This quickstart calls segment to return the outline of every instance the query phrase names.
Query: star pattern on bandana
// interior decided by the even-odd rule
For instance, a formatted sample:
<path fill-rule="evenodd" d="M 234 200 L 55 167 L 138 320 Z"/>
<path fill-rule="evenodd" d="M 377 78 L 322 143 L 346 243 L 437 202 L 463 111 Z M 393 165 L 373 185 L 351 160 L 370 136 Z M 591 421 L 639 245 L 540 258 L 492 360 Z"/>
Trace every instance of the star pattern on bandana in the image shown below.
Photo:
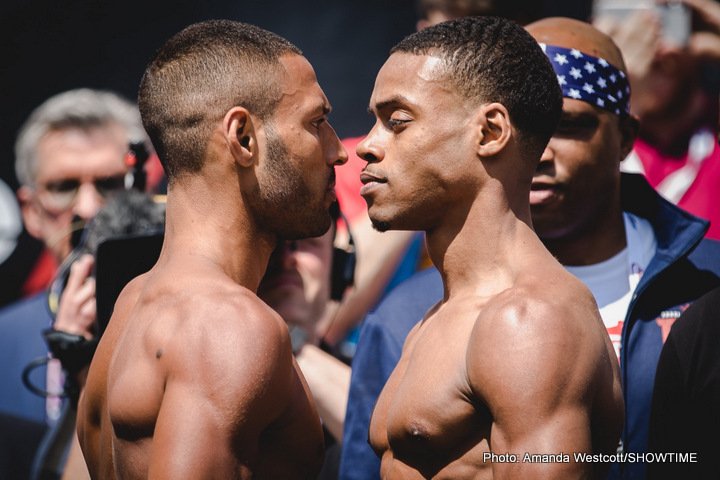
<path fill-rule="evenodd" d="M 616 68 L 603 58 L 591 56 L 576 49 L 569 49 L 540 43 L 541 47 L 550 61 L 565 97 L 581 100 L 619 115 L 629 113 L 630 86 L 625 73 Z"/>

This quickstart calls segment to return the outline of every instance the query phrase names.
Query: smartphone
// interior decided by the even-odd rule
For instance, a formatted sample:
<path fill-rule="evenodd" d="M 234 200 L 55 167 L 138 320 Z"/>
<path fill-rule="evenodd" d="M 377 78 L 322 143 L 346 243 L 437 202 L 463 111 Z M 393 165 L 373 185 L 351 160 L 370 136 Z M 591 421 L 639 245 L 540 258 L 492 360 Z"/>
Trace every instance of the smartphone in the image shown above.
<path fill-rule="evenodd" d="M 691 10 L 685 5 L 676 1 L 660 4 L 645 0 L 633 1 L 627 0 L 623 1 L 613 0 L 596 0 L 593 5 L 593 15 L 595 19 L 608 16 L 621 20 L 626 19 L 636 11 L 654 9 L 657 13 L 660 19 L 662 27 L 662 39 L 667 46 L 682 47 L 687 45 L 691 31 Z"/>
<path fill-rule="evenodd" d="M 691 31 L 691 13 L 688 7 L 681 3 L 667 3 L 655 7 L 660 15 L 663 32 L 662 34 L 663 40 L 667 45 L 678 47 L 683 47 L 687 45 Z"/>

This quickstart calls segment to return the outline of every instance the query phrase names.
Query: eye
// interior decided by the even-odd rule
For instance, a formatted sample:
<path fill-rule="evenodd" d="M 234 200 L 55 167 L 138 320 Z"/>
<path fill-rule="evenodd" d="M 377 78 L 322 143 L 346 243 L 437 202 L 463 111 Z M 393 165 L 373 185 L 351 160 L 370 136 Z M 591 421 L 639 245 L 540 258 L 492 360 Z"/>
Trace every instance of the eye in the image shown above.
<path fill-rule="evenodd" d="M 390 117 L 386 123 L 388 128 L 393 131 L 397 132 L 402 130 L 410 121 L 409 119 Z"/>
<path fill-rule="evenodd" d="M 103 196 L 105 196 L 115 191 L 121 190 L 125 188 L 125 174 L 102 178 L 99 178 L 94 181 L 95 187 L 99 193 Z"/>
<path fill-rule="evenodd" d="M 561 118 L 556 131 L 556 134 L 563 134 L 567 135 L 578 134 L 585 134 L 592 133 L 598 126 L 599 122 L 597 118 L 592 116 L 579 116 L 577 117 Z"/>
<path fill-rule="evenodd" d="M 319 129 L 322 124 L 327 123 L 328 120 L 326 116 L 321 117 L 311 122 L 312 126 L 317 129 Z"/>
<path fill-rule="evenodd" d="M 79 180 L 75 179 L 65 179 L 61 180 L 49 182 L 45 185 L 45 189 L 50 192 L 55 193 L 67 193 L 72 192 L 78 189 L 80 184 Z"/>

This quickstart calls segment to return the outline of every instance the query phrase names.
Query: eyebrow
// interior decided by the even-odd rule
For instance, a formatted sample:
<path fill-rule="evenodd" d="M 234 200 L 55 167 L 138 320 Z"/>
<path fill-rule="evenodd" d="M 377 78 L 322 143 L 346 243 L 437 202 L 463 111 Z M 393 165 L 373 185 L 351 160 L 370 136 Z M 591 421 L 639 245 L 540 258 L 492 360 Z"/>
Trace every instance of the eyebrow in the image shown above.
<path fill-rule="evenodd" d="M 596 115 L 590 112 L 572 112 L 562 111 L 560 119 L 562 120 L 569 121 L 587 120 L 596 119 L 597 117 Z"/>
<path fill-rule="evenodd" d="M 312 109 L 311 114 L 312 116 L 319 114 L 325 115 L 329 115 L 331 113 L 332 109 L 331 105 L 326 101 L 323 101 L 323 103 L 317 105 Z"/>
<path fill-rule="evenodd" d="M 385 100 L 376 103 L 373 109 L 372 105 L 368 106 L 368 113 L 372 114 L 376 111 L 384 110 L 390 108 L 395 108 L 401 106 L 405 106 L 411 102 L 405 97 L 401 95 L 397 95 Z"/>

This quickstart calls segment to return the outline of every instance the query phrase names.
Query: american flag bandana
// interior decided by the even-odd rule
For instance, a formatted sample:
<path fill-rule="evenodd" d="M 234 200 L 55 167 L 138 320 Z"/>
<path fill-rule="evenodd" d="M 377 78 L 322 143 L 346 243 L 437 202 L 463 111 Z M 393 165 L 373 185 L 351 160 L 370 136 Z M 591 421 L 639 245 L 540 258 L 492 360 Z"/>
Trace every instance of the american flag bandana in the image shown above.
<path fill-rule="evenodd" d="M 585 54 L 576 49 L 571 49 L 540 43 L 541 48 L 548 58 L 555 72 L 564 97 L 581 100 L 618 115 L 625 115 L 629 114 L 630 87 L 625 73 L 616 68 L 604 59 Z"/>

